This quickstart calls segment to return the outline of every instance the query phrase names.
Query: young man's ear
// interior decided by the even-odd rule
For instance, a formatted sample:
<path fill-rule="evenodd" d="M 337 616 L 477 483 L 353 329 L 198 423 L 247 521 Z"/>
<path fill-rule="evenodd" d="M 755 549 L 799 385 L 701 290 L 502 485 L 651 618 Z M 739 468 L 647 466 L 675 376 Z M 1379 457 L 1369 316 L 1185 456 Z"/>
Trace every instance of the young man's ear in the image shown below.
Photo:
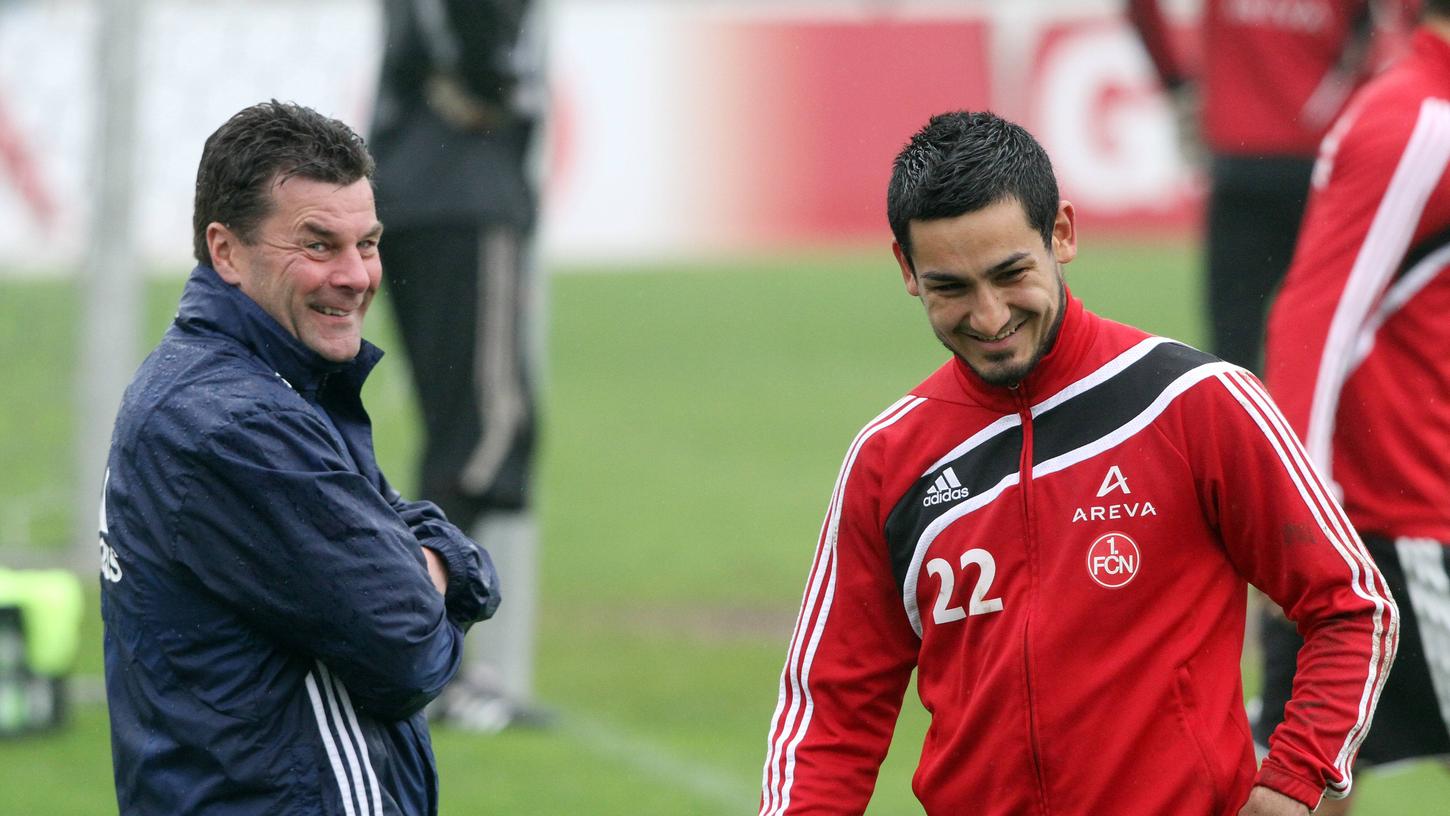
<path fill-rule="evenodd" d="M 1065 200 L 1060 202 L 1053 228 L 1052 239 L 1052 248 L 1055 259 L 1059 263 L 1067 263 L 1074 259 L 1077 251 L 1075 224 L 1075 213 L 1071 203 Z"/>
<path fill-rule="evenodd" d="M 919 297 L 920 293 L 916 276 L 910 261 L 905 252 L 898 242 L 893 241 L 892 246 L 893 253 L 899 265 L 906 291 L 913 297 Z"/>
<path fill-rule="evenodd" d="M 224 281 L 234 286 L 241 285 L 242 281 L 240 253 L 245 250 L 237 235 L 224 225 L 218 222 L 212 222 L 207 226 L 206 235 L 207 246 L 212 260 L 212 267 Z"/>

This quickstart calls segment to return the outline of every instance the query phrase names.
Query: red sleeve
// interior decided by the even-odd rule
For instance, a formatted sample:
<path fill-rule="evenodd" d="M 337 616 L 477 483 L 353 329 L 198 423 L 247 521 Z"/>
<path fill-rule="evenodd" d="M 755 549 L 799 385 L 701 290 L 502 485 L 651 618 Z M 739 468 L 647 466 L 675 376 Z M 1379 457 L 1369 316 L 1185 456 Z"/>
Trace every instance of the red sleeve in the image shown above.
<path fill-rule="evenodd" d="M 892 418 L 889 411 L 862 431 L 851 447 L 839 475 L 808 578 L 806 590 L 780 681 L 778 702 L 769 732 L 760 815 L 863 813 L 873 791 L 880 763 L 886 754 L 920 644 L 908 622 L 887 556 L 880 509 L 881 459 L 878 448 L 868 444 L 872 435 Z"/>
<path fill-rule="evenodd" d="M 1164 87 L 1171 90 L 1182 84 L 1188 78 L 1180 60 L 1174 52 L 1173 41 L 1168 25 L 1157 0 L 1128 0 L 1127 17 L 1138 33 Z"/>
<path fill-rule="evenodd" d="M 1266 382 L 1321 473 L 1330 474 L 1334 424 L 1342 391 L 1364 339 L 1422 221 L 1425 205 L 1450 159 L 1450 150 L 1435 144 L 1434 132 L 1450 125 L 1450 114 L 1416 105 L 1377 106 L 1373 97 L 1360 97 L 1334 126 L 1323 142 L 1293 262 L 1269 317 L 1266 351 Z"/>
<path fill-rule="evenodd" d="M 1325 792 L 1336 797 L 1348 792 L 1353 761 L 1367 730 L 1397 644 L 1398 614 L 1383 579 L 1340 507 L 1309 463 L 1293 432 L 1254 375 L 1225 363 L 1223 370 L 1194 394 L 1195 420 L 1214 433 L 1190 435 L 1188 447 L 1206 517 L 1217 529 L 1234 568 L 1284 609 L 1305 640 L 1283 723 L 1275 730 L 1257 781 L 1313 808 Z"/>

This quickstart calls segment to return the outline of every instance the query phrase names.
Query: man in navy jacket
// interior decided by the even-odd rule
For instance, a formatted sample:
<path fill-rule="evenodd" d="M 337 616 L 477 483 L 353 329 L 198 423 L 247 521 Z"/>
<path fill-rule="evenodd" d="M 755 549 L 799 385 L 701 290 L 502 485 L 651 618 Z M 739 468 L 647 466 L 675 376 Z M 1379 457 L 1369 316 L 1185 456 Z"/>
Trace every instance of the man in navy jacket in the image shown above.
<path fill-rule="evenodd" d="M 362 321 L 382 276 L 371 177 L 374 164 L 361 139 L 348 126 L 303 107 L 272 101 L 238 112 L 207 140 L 197 176 L 193 248 L 199 264 L 187 282 L 175 322 L 128 387 L 116 422 L 100 516 L 106 677 L 118 804 L 122 814 L 431 814 L 437 812 L 437 779 L 423 708 L 458 671 L 465 629 L 492 614 L 500 599 L 491 560 L 431 503 L 404 501 L 379 472 L 359 389 L 381 352 L 361 338 Z"/>

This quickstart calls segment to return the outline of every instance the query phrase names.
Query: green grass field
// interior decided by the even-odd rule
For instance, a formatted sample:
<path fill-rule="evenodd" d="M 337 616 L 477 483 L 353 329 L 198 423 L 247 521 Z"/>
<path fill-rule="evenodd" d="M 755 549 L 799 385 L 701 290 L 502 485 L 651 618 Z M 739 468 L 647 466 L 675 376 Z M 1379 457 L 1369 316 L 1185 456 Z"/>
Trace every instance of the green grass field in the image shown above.
<path fill-rule="evenodd" d="M 436 730 L 445 814 L 737 814 L 754 812 L 768 725 L 785 648 L 829 492 L 844 450 L 857 429 L 944 359 L 914 302 L 903 294 L 890 254 L 883 248 L 767 260 L 627 270 L 561 270 L 552 280 L 539 504 L 544 540 L 537 685 L 541 699 L 559 715 L 556 728 L 486 737 Z M 66 283 L 0 281 L 0 463 L 0 552 L 22 541 L 57 558 L 66 550 L 70 368 L 75 299 Z M 57 733 L 0 743 L 0 814 L 101 814 L 114 812 L 105 709 L 96 701 L 79 703 L 70 727 Z M 1074 292 L 1101 313 L 1194 343 L 1201 337 L 1193 257 L 1185 245 L 1088 244 L 1068 271 Z M 383 362 L 368 387 L 380 458 L 396 484 L 411 485 L 417 434 L 406 369 L 396 354 Z M 1363 776 L 1361 815 L 1444 814 L 1450 801 L 1450 776 L 1422 766 L 1397 775 Z M 926 719 L 911 696 L 872 806 L 872 814 L 920 814 L 908 784 Z M 147 346 L 157 338 L 175 304 L 180 281 L 153 282 L 148 293 Z M 79 671 L 93 680 L 99 675 L 99 626 L 92 612 Z M 394 346 L 386 306 L 374 310 L 370 335 L 385 348 Z"/>

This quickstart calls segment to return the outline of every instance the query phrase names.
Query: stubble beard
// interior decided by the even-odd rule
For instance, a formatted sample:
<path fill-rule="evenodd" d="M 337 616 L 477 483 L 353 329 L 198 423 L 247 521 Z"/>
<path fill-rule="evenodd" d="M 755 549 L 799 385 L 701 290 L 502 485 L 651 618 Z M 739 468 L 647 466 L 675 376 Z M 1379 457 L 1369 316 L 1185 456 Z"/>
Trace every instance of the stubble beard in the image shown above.
<path fill-rule="evenodd" d="M 1043 355 L 1045 350 L 1039 348 L 1031 359 L 1024 363 L 1018 365 L 996 367 L 989 370 L 984 370 L 975 365 L 959 354 L 957 356 L 985 382 L 994 386 L 1013 387 L 1020 383 L 1031 371 Z"/>

